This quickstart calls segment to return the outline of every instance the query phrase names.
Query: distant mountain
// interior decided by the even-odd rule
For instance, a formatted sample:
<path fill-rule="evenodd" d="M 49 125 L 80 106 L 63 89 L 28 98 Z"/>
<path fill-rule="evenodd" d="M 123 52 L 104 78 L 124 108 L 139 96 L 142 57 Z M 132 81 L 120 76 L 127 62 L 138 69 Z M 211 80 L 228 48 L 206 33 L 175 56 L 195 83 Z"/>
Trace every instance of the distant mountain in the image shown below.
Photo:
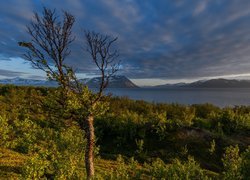
<path fill-rule="evenodd" d="M 250 88 L 250 80 L 237 80 L 219 79 L 212 79 L 208 80 L 204 80 L 196 81 L 192 83 L 186 83 L 168 84 L 156 86 L 153 87 L 156 88 Z"/>
<path fill-rule="evenodd" d="M 188 84 L 188 87 L 199 88 L 250 88 L 250 81 L 248 80 L 237 80 L 219 79 L 210 79 L 212 80 L 202 81 L 198 81 Z"/>
<path fill-rule="evenodd" d="M 0 79 L 0 84 L 11 84 L 21 86 L 42 86 L 51 87 L 55 87 L 59 84 L 57 82 L 53 81 L 41 80 L 27 79 L 16 77 L 17 78 L 9 79 Z"/>
<path fill-rule="evenodd" d="M 131 81 L 126 77 L 124 76 L 115 76 L 111 77 L 109 81 L 108 88 L 136 88 L 139 86 L 137 86 Z M 99 87 L 101 80 L 101 78 L 100 77 L 96 77 L 91 79 L 87 82 L 87 85 L 92 88 L 96 88 Z"/>
<path fill-rule="evenodd" d="M 153 86 L 153 88 L 250 88 L 250 80 L 239 80 L 217 79 L 212 79 L 210 80 L 204 80 L 196 81 L 192 83 L 186 83 L 168 84 L 156 86 Z M 27 79 L 16 77 L 17 78 L 9 79 L 0 79 L 0 84 L 11 84 L 21 86 L 38 86 L 55 87 L 59 85 L 56 81 L 38 80 L 31 79 Z M 109 83 L 108 88 L 135 88 L 139 87 L 137 86 L 125 76 L 115 76 L 111 78 Z M 81 79 L 80 81 L 87 84 L 90 88 L 95 88 L 99 87 L 100 81 L 100 77 L 94 77 L 96 78 L 86 79 Z"/>
<path fill-rule="evenodd" d="M 17 78 L 9 79 L 0 79 L 0 84 L 11 84 L 21 86 L 39 86 L 54 87 L 58 86 L 58 83 L 56 81 L 38 80 L 31 79 L 27 79 L 16 77 Z M 136 88 L 137 86 L 127 78 L 124 76 L 113 76 L 115 77 L 111 77 L 110 80 L 108 87 L 111 88 Z M 97 78 L 87 79 L 81 79 L 79 80 L 83 83 L 85 83 L 91 88 L 95 88 L 99 87 L 100 83 L 100 77 L 95 77 Z"/>
<path fill-rule="evenodd" d="M 160 85 L 154 86 L 154 88 L 165 88 L 178 87 L 182 87 L 187 85 L 187 83 L 178 83 L 174 84 L 170 84 Z"/>

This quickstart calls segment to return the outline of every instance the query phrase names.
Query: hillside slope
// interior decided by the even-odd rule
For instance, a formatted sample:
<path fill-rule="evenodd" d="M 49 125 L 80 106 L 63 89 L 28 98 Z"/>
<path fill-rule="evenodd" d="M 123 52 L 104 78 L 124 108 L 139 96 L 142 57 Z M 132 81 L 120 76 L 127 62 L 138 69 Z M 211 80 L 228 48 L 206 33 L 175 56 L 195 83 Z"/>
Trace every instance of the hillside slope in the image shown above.
<path fill-rule="evenodd" d="M 124 76 L 113 76 L 115 77 L 111 77 L 108 85 L 108 88 L 137 88 L 137 86 L 131 81 L 126 77 Z M 99 77 L 94 78 L 90 79 L 87 83 L 88 86 L 92 88 L 98 88 L 100 84 L 101 80 L 101 78 Z"/>

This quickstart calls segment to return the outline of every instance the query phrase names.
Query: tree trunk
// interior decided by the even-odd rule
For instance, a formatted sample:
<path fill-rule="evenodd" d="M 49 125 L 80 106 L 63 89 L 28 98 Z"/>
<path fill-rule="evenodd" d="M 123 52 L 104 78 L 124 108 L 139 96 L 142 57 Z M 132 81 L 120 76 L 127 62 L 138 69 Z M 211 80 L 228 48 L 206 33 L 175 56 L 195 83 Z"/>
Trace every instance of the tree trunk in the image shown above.
<path fill-rule="evenodd" d="M 85 155 L 85 163 L 87 175 L 87 179 L 90 180 L 94 175 L 94 146 L 95 142 L 94 127 L 93 123 L 94 119 L 93 115 L 89 115 L 86 119 L 85 123 L 86 123 L 85 130 L 87 142 L 86 146 Z"/>

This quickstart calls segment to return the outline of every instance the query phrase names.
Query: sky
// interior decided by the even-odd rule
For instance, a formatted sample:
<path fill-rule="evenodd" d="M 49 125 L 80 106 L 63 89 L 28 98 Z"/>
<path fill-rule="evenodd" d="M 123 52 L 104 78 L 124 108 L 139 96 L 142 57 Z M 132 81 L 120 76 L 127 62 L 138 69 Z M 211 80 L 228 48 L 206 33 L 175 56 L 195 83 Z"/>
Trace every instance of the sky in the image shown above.
<path fill-rule="evenodd" d="M 72 55 L 68 58 L 67 63 L 78 69 L 78 74 L 80 78 L 96 76 L 96 68 L 89 58 L 83 50 L 84 43 L 83 32 L 84 29 L 91 30 L 116 37 L 119 37 L 114 47 L 119 51 L 121 63 L 121 67 L 119 74 L 126 76 L 138 85 L 152 85 L 181 82 L 189 82 L 202 79 L 220 78 L 241 79 L 250 79 L 250 0 L 52 0 L 10 0 L 6 1 L 0 1 L 0 78 L 8 78 L 21 77 L 26 78 L 41 79 L 45 77 L 45 73 L 36 69 L 32 69 L 30 64 L 26 62 L 23 58 L 24 49 L 18 46 L 17 42 L 22 41 L 29 41 L 30 38 L 26 31 L 26 26 L 30 23 L 34 12 L 42 13 L 42 7 L 55 8 L 59 16 L 64 9 L 76 17 L 76 22 L 73 29 L 76 40 L 72 46 Z"/>

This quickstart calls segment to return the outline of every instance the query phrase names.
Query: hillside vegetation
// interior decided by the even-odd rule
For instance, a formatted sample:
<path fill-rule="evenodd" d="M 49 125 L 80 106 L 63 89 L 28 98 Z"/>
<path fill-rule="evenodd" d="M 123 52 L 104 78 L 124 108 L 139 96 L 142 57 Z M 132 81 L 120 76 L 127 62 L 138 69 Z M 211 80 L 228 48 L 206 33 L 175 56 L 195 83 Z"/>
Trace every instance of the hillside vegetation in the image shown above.
<path fill-rule="evenodd" d="M 95 131 L 97 138 L 95 150 L 95 161 L 96 170 L 95 179 L 226 179 L 250 179 L 250 107 L 243 106 L 223 109 L 207 104 L 186 106 L 177 104 L 157 104 L 131 100 L 127 98 L 108 97 L 109 110 L 95 119 Z M 66 110 L 57 109 L 55 101 L 57 88 L 0 86 L 0 179 L 82 179 L 86 178 L 84 162 L 85 139 L 79 126 L 72 120 L 75 115 Z"/>

